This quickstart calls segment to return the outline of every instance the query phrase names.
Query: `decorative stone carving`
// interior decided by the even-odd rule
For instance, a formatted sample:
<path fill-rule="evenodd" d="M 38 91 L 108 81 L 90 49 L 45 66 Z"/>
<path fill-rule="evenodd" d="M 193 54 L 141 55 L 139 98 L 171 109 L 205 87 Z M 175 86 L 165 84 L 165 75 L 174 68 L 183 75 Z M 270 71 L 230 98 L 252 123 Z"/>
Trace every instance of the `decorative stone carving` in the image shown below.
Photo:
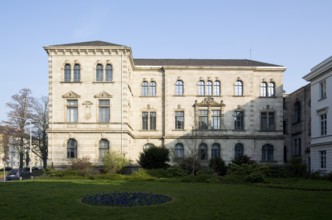
<path fill-rule="evenodd" d="M 81 98 L 79 97 L 81 96 L 76 93 L 72 91 L 71 91 L 67 93 L 62 96 L 62 98 Z"/>
<path fill-rule="evenodd" d="M 101 92 L 94 96 L 94 98 L 113 98 L 111 97 L 113 96 L 108 93 L 104 91 Z"/>
<path fill-rule="evenodd" d="M 81 104 L 84 106 L 84 117 L 85 119 L 89 119 L 91 116 L 91 106 L 93 103 L 89 101 L 85 101 L 85 102 Z"/>
<path fill-rule="evenodd" d="M 201 102 L 200 103 L 196 100 L 194 105 L 200 107 L 209 107 L 207 106 L 216 107 L 223 107 L 225 106 L 222 100 L 220 103 L 219 103 L 215 101 L 212 97 L 208 97 L 206 98 Z"/>

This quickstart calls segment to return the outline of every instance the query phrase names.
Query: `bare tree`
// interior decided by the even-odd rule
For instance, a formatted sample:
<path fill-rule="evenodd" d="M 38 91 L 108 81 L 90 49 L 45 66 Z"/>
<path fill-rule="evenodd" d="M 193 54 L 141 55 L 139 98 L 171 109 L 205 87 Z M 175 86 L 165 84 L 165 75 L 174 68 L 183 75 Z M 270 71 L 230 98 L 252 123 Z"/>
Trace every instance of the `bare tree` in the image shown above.
<path fill-rule="evenodd" d="M 3 151 L 3 154 L 1 158 L 0 159 L 5 163 L 7 160 L 8 162 L 9 156 L 9 138 L 7 130 L 9 130 L 5 128 L 8 128 L 4 126 L 0 126 L 0 133 L 2 136 L 0 146 L 1 144 L 2 149 L 0 149 L 1 150 Z"/>
<path fill-rule="evenodd" d="M 33 118 L 34 124 L 34 130 L 33 134 L 34 138 L 34 146 L 32 150 L 34 154 L 35 154 L 42 159 L 43 163 L 43 167 L 45 168 L 47 167 L 48 151 L 48 137 L 47 133 L 48 125 L 48 99 L 47 97 L 43 97 L 40 99 L 35 101 L 33 106 L 34 112 Z"/>
<path fill-rule="evenodd" d="M 8 135 L 17 137 L 19 140 L 19 144 L 18 148 L 19 152 L 19 166 L 21 170 L 23 168 L 24 160 L 24 153 L 26 157 L 26 164 L 28 164 L 30 160 L 29 147 L 25 147 L 25 140 L 29 135 L 26 134 L 27 121 L 32 118 L 32 107 L 34 99 L 31 95 L 31 89 L 25 88 L 20 90 L 17 94 L 15 94 L 11 97 L 12 101 L 6 104 L 11 109 L 8 113 L 8 121 L 5 122 L 7 125 L 13 128 L 12 133 Z"/>

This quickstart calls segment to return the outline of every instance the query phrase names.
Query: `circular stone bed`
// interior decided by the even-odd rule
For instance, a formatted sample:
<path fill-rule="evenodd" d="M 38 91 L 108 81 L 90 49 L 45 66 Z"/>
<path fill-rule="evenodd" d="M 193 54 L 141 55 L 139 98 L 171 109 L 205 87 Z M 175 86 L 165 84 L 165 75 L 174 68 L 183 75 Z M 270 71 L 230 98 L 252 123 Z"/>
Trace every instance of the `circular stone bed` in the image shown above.
<path fill-rule="evenodd" d="M 101 206 L 123 207 L 144 206 L 156 205 L 171 201 L 172 199 L 171 197 L 163 195 L 147 193 L 135 192 L 111 192 L 109 193 L 101 193 L 90 195 L 86 195 L 82 198 L 82 202 L 87 204 Z"/>

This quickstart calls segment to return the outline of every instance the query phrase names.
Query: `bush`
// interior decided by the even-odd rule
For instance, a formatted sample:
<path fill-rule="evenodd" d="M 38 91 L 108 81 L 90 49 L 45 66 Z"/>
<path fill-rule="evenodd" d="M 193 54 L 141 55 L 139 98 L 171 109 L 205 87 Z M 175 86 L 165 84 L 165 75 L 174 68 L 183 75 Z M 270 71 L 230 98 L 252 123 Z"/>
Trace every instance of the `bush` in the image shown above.
<path fill-rule="evenodd" d="M 154 146 L 147 149 L 143 149 L 145 150 L 141 153 L 140 154 L 138 162 L 143 168 L 148 169 L 161 169 L 159 168 L 165 169 L 170 166 L 166 163 L 170 161 L 169 154 L 170 153 L 168 149 L 164 147 L 154 147 Z"/>
<path fill-rule="evenodd" d="M 326 176 L 327 180 L 332 181 L 332 172 L 329 172 Z"/>
<path fill-rule="evenodd" d="M 304 176 L 306 173 L 306 164 L 303 163 L 302 157 L 298 156 L 299 157 L 294 157 L 290 160 L 289 165 L 288 163 L 290 173 L 294 176 L 301 177 L 299 176 Z"/>
<path fill-rule="evenodd" d="M 47 168 L 46 170 L 45 168 L 45 173 L 47 176 L 54 177 L 63 177 L 64 175 L 65 174 L 61 171 L 60 171 L 53 169 Z"/>
<path fill-rule="evenodd" d="M 90 157 L 86 156 L 88 157 L 77 158 L 79 159 L 73 160 L 71 165 L 70 170 L 73 171 L 79 175 L 84 176 L 90 176 L 96 174 L 96 170 L 95 169 L 90 161 Z"/>
<path fill-rule="evenodd" d="M 140 181 L 145 180 L 149 181 L 154 180 L 156 179 L 150 175 L 147 171 L 148 170 L 143 169 L 139 169 L 139 170 L 133 173 L 129 176 L 128 175 L 128 180 Z"/>
<path fill-rule="evenodd" d="M 179 166 L 183 169 L 185 173 L 189 174 L 193 174 L 193 175 L 197 173 L 201 168 L 201 166 L 198 160 L 194 158 L 190 157 L 188 157 L 178 161 Z"/>
<path fill-rule="evenodd" d="M 182 177 L 186 175 L 185 171 L 179 166 L 177 165 L 173 165 L 175 166 L 170 166 L 166 171 L 169 177 Z"/>
<path fill-rule="evenodd" d="M 220 183 L 221 181 L 220 177 L 216 175 L 206 174 L 207 173 L 202 173 L 195 176 L 191 175 L 189 175 L 182 177 L 180 181 L 183 182 L 191 182 L 208 183 Z"/>
<path fill-rule="evenodd" d="M 168 178 L 169 176 L 169 175 L 165 169 L 149 169 L 151 170 L 146 170 L 148 174 L 154 177 L 161 178 Z"/>
<path fill-rule="evenodd" d="M 212 158 L 211 160 L 210 158 L 209 166 L 211 169 L 215 171 L 218 175 L 223 176 L 227 173 L 227 166 L 225 164 L 224 160 L 220 158 Z"/>
<path fill-rule="evenodd" d="M 247 182 L 254 183 L 263 183 L 265 182 L 265 178 L 263 174 L 259 172 L 255 172 L 257 173 L 252 173 L 248 175 L 245 179 Z"/>
<path fill-rule="evenodd" d="M 251 165 L 257 162 L 255 162 L 255 161 L 250 158 L 250 157 L 246 155 L 243 155 L 237 158 L 232 160 L 232 163 L 234 163 L 241 166 L 241 165 L 246 164 Z"/>
<path fill-rule="evenodd" d="M 123 167 L 129 164 L 129 160 L 128 160 L 120 153 L 116 151 L 110 151 L 108 155 L 105 155 L 102 161 L 103 161 L 104 168 L 104 172 L 108 173 L 116 173 L 120 171 Z"/>

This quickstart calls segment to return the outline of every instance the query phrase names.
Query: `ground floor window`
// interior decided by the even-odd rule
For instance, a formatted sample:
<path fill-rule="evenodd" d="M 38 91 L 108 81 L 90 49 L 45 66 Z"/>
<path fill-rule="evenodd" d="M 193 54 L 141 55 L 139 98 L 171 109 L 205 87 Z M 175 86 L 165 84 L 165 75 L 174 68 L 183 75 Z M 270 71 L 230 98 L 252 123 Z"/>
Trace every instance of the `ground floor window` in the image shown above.
<path fill-rule="evenodd" d="M 272 162 L 274 160 L 273 156 L 274 158 L 273 151 L 273 146 L 270 144 L 265 144 L 264 146 L 263 144 L 262 151 L 262 161 L 265 162 Z"/>
<path fill-rule="evenodd" d="M 179 143 L 175 145 L 175 158 L 184 158 L 184 148 L 183 144 Z"/>
<path fill-rule="evenodd" d="M 326 168 L 326 150 L 321 150 L 323 151 L 319 151 L 320 155 L 320 168 Z"/>
<path fill-rule="evenodd" d="M 77 142 L 76 140 L 71 138 L 71 139 L 68 140 L 67 145 L 67 158 L 77 158 Z"/>
<path fill-rule="evenodd" d="M 101 139 L 103 140 L 100 140 L 99 145 L 99 159 L 103 159 L 106 155 L 109 155 L 109 141 L 105 139 Z"/>

